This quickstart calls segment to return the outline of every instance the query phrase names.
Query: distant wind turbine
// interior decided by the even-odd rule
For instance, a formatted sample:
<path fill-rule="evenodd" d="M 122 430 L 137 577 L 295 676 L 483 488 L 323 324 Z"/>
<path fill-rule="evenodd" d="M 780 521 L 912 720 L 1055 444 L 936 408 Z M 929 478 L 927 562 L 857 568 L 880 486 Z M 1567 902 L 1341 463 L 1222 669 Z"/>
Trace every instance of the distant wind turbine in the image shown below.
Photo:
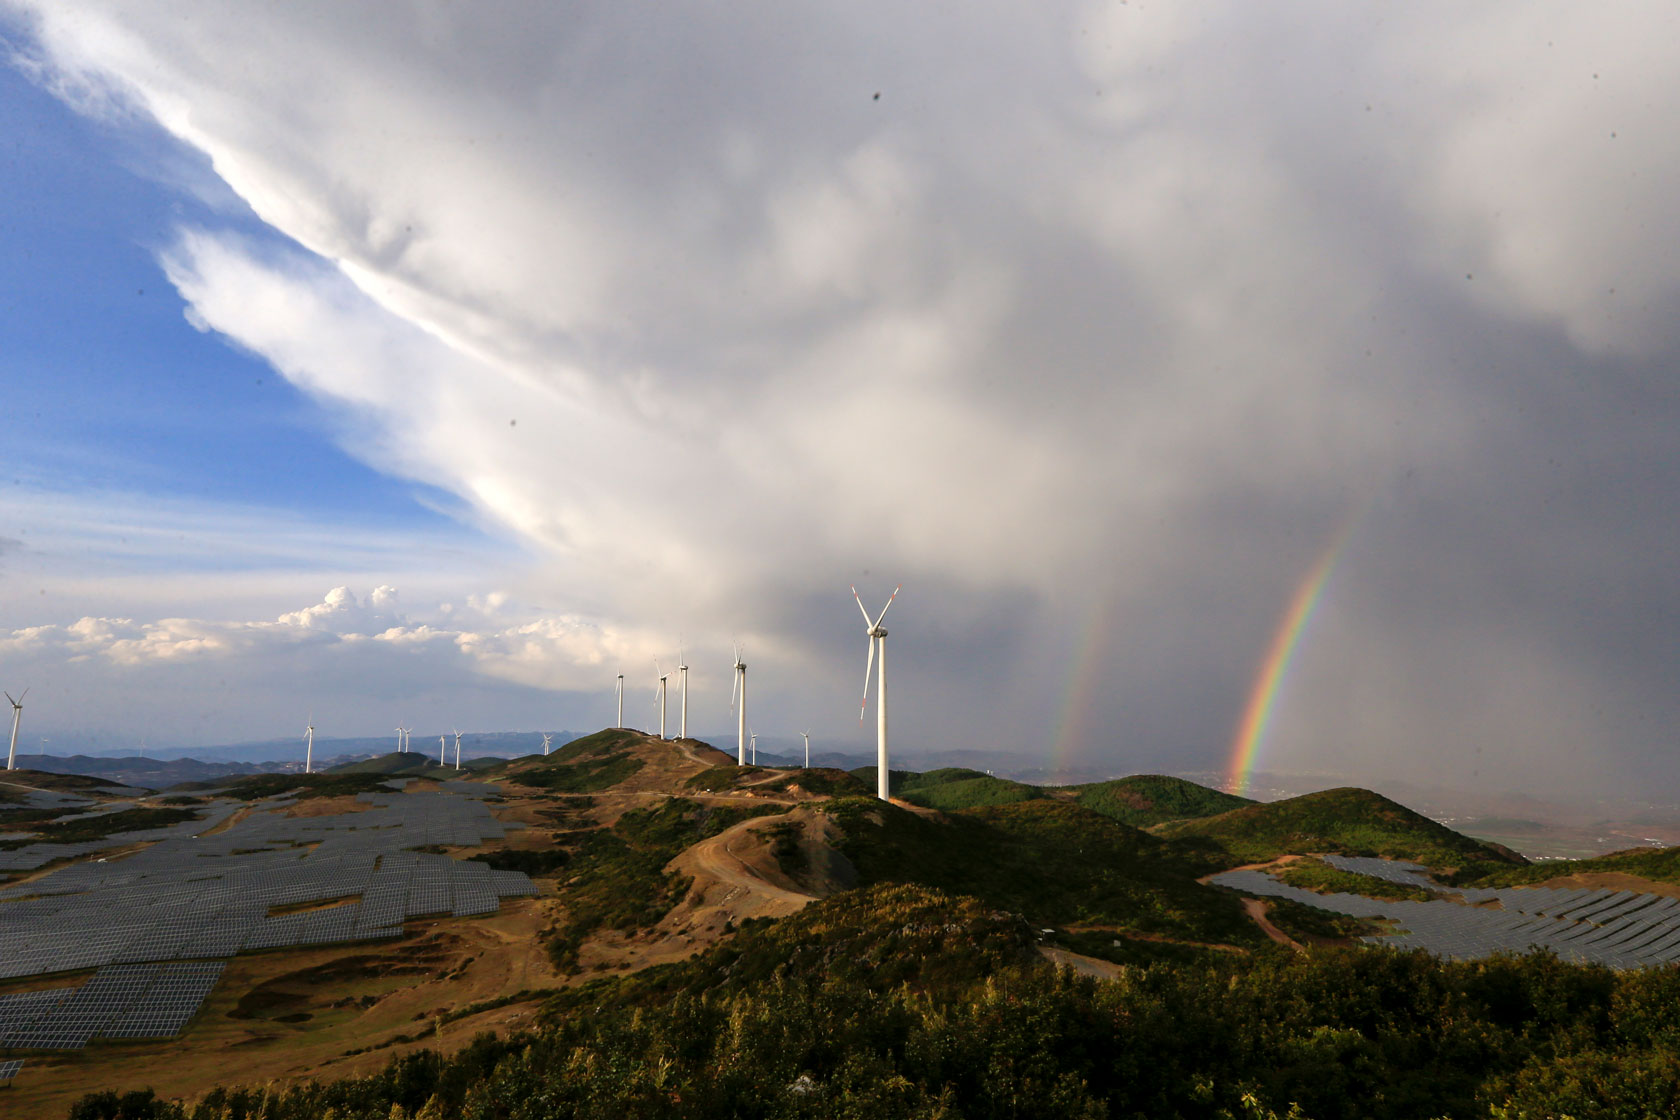
<path fill-rule="evenodd" d="M 738 765 L 746 765 L 747 736 L 745 711 L 746 673 L 746 665 L 742 658 L 738 643 L 735 647 L 735 680 L 732 688 L 731 707 L 735 708 L 737 690 L 739 695 L 738 722 Z"/>
<path fill-rule="evenodd" d="M 403 729 L 400 725 L 393 729 L 397 736 L 397 753 L 402 753 L 404 741 L 403 734 Z"/>
<path fill-rule="evenodd" d="M 441 767 L 445 765 L 446 736 L 440 734 L 440 751 L 439 766 Z"/>
<path fill-rule="evenodd" d="M 805 768 L 809 768 L 810 764 L 810 735 L 809 731 L 802 731 L 801 734 L 804 740 L 805 756 L 805 760 L 804 764 Z"/>
<path fill-rule="evenodd" d="M 623 729 L 623 702 L 624 676 L 621 672 L 617 677 L 617 717 L 616 728 Z"/>
<path fill-rule="evenodd" d="M 312 722 L 312 714 L 309 720 L 306 735 L 306 774 L 312 773 L 312 749 L 314 728 Z"/>
<path fill-rule="evenodd" d="M 461 767 L 461 734 L 458 729 L 454 729 L 455 747 L 455 767 L 458 771 Z"/>
<path fill-rule="evenodd" d="M 29 688 L 25 688 L 18 698 L 12 698 L 9 692 L 5 693 L 7 699 L 11 704 L 14 710 L 14 714 L 11 731 L 7 770 L 15 769 L 15 756 L 23 698 L 27 696 Z"/>
<path fill-rule="evenodd" d="M 751 764 L 756 766 L 756 733 L 750 733 L 751 751 Z"/>
<path fill-rule="evenodd" d="M 660 672 L 658 660 L 654 660 L 657 677 L 656 695 L 659 711 L 659 736 L 663 741 L 666 737 L 666 715 L 667 675 Z"/>
<path fill-rule="evenodd" d="M 552 736 L 550 733 L 542 733 L 543 747 L 543 753 L 545 757 L 549 755 Z"/>
<path fill-rule="evenodd" d="M 872 620 L 863 606 L 854 585 L 852 592 L 865 620 L 869 642 L 869 653 L 866 669 L 864 694 L 860 710 L 860 726 L 866 709 L 870 674 L 879 648 L 878 705 L 878 799 L 889 800 L 887 688 L 885 642 L 888 633 L 880 624 L 900 589 L 896 587 L 880 614 Z"/>
<path fill-rule="evenodd" d="M 687 739 L 687 699 L 687 668 L 685 654 L 680 648 L 678 667 L 681 691 L 679 737 Z"/>
<path fill-rule="evenodd" d="M 402 752 L 407 754 L 410 750 L 410 737 L 411 727 L 404 726 L 400 729 L 402 737 Z"/>

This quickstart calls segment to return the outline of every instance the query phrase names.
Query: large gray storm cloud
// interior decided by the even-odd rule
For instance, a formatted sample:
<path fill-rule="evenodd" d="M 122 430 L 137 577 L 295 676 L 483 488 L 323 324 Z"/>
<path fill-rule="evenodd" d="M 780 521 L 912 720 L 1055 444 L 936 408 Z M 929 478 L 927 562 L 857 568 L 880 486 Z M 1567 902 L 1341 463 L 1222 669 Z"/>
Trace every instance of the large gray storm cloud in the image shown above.
<path fill-rule="evenodd" d="M 200 327 L 261 355 L 341 423 L 346 446 L 381 470 L 453 492 L 471 517 L 543 558 L 520 593 L 569 622 L 450 641 L 475 656 L 499 642 L 503 678 L 574 693 L 577 718 L 604 713 L 605 666 L 687 640 L 722 686 L 732 637 L 765 669 L 761 728 L 825 727 L 852 737 L 865 642 L 848 583 L 879 605 L 894 585 L 894 724 L 906 746 L 1019 750 L 1093 768 L 1222 766 L 1289 602 L 1336 533 L 1348 535 L 1276 696 L 1260 764 L 1551 790 L 1668 785 L 1680 693 L 1676 469 L 1680 462 L 1679 84 L 1666 5 L 1098 4 L 741 6 L 12 2 L 21 52 L 41 81 L 88 113 L 153 120 L 190 148 L 296 250 L 259 249 L 217 228 L 184 228 L 160 260 Z M 268 640 L 246 626 L 236 647 L 257 658 Z"/>

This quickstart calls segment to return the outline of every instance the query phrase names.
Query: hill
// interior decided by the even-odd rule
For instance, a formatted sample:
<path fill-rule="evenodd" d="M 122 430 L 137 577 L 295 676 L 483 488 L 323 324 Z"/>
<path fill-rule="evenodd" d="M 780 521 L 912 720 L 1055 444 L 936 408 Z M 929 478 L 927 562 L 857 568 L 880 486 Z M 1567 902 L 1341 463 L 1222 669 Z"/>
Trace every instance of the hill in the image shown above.
<path fill-rule="evenodd" d="M 1205 787 L 1184 779 L 1159 775 L 1135 775 L 1126 778 L 1074 787 L 1076 803 L 1129 825 L 1144 828 L 1169 821 L 1212 816 L 1256 804 L 1252 800 Z"/>
<path fill-rule="evenodd" d="M 453 777 L 468 777 L 474 771 L 491 768 L 504 760 L 497 759 L 483 759 L 463 760 L 463 770 L 457 771 L 453 765 L 440 765 L 424 751 L 392 752 L 372 758 L 334 766 L 322 772 L 330 774 L 363 774 L 393 777 L 425 776 L 443 780 Z"/>
<path fill-rule="evenodd" d="M 396 826 L 420 828 L 444 805 L 471 804 L 463 818 L 497 822 L 465 842 L 451 829 L 416 832 L 411 866 L 481 883 L 485 867 L 533 875 L 536 893 L 500 899 L 497 909 L 414 910 L 375 940 L 319 941 L 232 955 L 206 1007 L 179 1037 L 140 1044 L 106 1040 L 70 1055 L 31 1053 L 6 1115 L 63 1115 L 73 1094 L 100 1089 L 76 1115 L 371 1120 L 449 1115 L 826 1116 L 836 1115 L 1287 1116 L 1293 1101 L 1314 1117 L 1480 1115 L 1522 1094 L 1535 1056 L 1621 1061 L 1590 1034 L 1617 1004 L 1612 977 L 1542 959 L 1459 965 L 1391 952 L 1275 949 L 1238 894 L 1197 881 L 1210 868 L 1293 847 L 1410 856 L 1439 866 L 1478 867 L 1498 854 L 1368 791 L 1346 790 L 1224 811 L 1220 793 L 1158 775 L 1049 791 L 961 767 L 892 775 L 899 803 L 873 799 L 873 772 L 740 766 L 707 744 L 612 728 L 463 774 L 423 755 L 384 755 L 326 773 L 253 776 L 205 793 L 229 829 L 265 830 L 287 818 L 333 821 L 328 842 L 277 827 L 275 863 L 338 859 Z M 1272 916 L 1297 936 L 1344 942 L 1368 927 L 1280 904 Z M 287 902 L 263 919 L 325 928 L 338 907 L 372 906 L 372 896 Z M 120 1090 L 148 1084 L 186 1104 L 136 1098 L 125 1105 Z M 1051 961 L 1121 982 L 1101 985 L 1052 968 Z M 1665 1040 L 1671 1027 L 1630 1020 L 1628 1026 Z M 250 1087 L 212 1087 L 232 1067 Z M 42 982 L 0 985 L 0 998 Z M 1639 1006 L 1671 1006 L 1653 989 Z M 1142 813 L 1155 832 L 1117 818 Z M 390 777 L 418 778 L 397 794 Z"/>
<path fill-rule="evenodd" d="M 1185 860 L 1174 845 L 1093 812 L 1065 802 L 1037 799 L 943 815 L 916 813 L 871 799 L 849 798 L 828 802 L 822 807 L 842 831 L 837 846 L 855 868 L 858 884 L 914 883 L 956 895 L 967 895 L 1026 918 L 1037 926 L 1067 927 L 1075 947 L 1105 956 L 1134 952 L 1136 947 L 1116 943 L 1116 935 L 1161 937 L 1190 942 L 1258 944 L 1258 932 L 1229 894 L 1194 881 L 1199 867 Z M 1079 938 L 1079 933 L 1101 933 L 1097 938 Z"/>
<path fill-rule="evenodd" d="M 1266 804 L 1255 804 L 1209 817 L 1165 823 L 1152 829 L 1156 834 L 1196 846 L 1211 867 L 1220 869 L 1271 860 L 1286 854 L 1336 853 L 1412 860 L 1443 873 L 1482 863 L 1498 866 L 1525 863 L 1522 857 L 1466 837 L 1372 791 L 1343 786 Z"/>
<path fill-rule="evenodd" d="M 1522 886 L 1590 876 L 1615 875 L 1628 876 L 1652 882 L 1680 883 L 1680 848 L 1644 848 L 1627 849 L 1588 859 L 1543 862 L 1519 866 L 1479 863 L 1468 865 L 1452 878 L 1453 885 L 1487 887 Z"/>

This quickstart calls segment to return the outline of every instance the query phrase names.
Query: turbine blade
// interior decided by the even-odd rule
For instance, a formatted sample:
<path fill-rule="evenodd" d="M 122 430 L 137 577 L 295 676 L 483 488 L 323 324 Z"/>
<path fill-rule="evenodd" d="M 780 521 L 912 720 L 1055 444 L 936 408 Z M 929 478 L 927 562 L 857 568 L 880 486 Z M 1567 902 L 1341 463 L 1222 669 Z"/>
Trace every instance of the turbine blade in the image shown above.
<path fill-rule="evenodd" d="M 864 607 L 854 585 L 851 589 L 854 596 L 854 600 L 856 601 L 868 627 L 873 628 L 867 611 Z"/>
<path fill-rule="evenodd" d="M 878 628 L 882 620 L 895 599 L 902 585 L 898 585 L 890 597 L 886 605 L 871 627 L 871 629 Z"/>
<path fill-rule="evenodd" d="M 740 681 L 739 660 L 737 657 L 737 667 L 735 671 L 732 675 L 732 690 L 730 702 L 730 711 L 734 711 L 736 702 L 736 697 L 738 688 Z"/>
<path fill-rule="evenodd" d="M 868 657 L 866 664 L 865 683 L 862 702 L 860 706 L 860 724 L 863 723 L 867 706 L 867 699 L 875 652 L 876 640 L 873 636 L 869 640 Z"/>

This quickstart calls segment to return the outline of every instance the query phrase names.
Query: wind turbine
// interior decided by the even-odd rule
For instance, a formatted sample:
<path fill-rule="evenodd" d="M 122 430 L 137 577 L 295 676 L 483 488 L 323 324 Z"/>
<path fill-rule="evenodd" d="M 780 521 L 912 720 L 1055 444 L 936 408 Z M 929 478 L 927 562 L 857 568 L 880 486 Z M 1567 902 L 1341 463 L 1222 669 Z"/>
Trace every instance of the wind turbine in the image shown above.
<path fill-rule="evenodd" d="M 440 734 L 440 751 L 439 766 L 441 767 L 445 765 L 446 736 Z"/>
<path fill-rule="evenodd" d="M 461 734 L 458 729 L 454 729 L 455 747 L 455 769 L 459 770 L 461 767 L 460 755 L 461 757 Z"/>
<path fill-rule="evenodd" d="M 658 679 L 656 694 L 659 710 L 659 736 L 662 741 L 666 738 L 666 700 L 668 675 L 660 673 L 658 660 L 656 658 L 654 662 Z"/>
<path fill-rule="evenodd" d="M 889 800 L 887 689 L 885 643 L 888 632 L 880 625 L 902 585 L 894 591 L 878 616 L 871 620 L 854 586 L 851 591 L 865 619 L 869 641 L 869 655 L 866 664 L 865 686 L 863 700 L 860 706 L 860 726 L 866 709 L 870 674 L 875 662 L 877 647 L 879 651 L 878 705 L 878 799 Z"/>
<path fill-rule="evenodd" d="M 751 753 L 751 764 L 756 766 L 756 733 L 750 733 Z"/>
<path fill-rule="evenodd" d="M 15 755 L 23 698 L 27 696 L 29 689 L 25 688 L 18 698 L 12 698 L 9 692 L 5 693 L 7 699 L 11 704 L 14 710 L 14 714 L 11 731 L 7 770 L 15 769 Z"/>
<path fill-rule="evenodd" d="M 397 753 L 403 753 L 403 729 L 400 725 L 394 728 L 397 735 Z"/>
<path fill-rule="evenodd" d="M 543 753 L 545 757 L 549 755 L 552 736 L 550 733 L 542 733 L 543 747 Z"/>
<path fill-rule="evenodd" d="M 617 717 L 616 728 L 623 729 L 623 698 L 624 676 L 621 672 L 617 677 Z"/>
<path fill-rule="evenodd" d="M 410 733 L 412 729 L 406 726 L 400 729 L 402 736 L 402 752 L 407 754 L 410 750 Z"/>
<path fill-rule="evenodd" d="M 801 734 L 804 740 L 805 754 L 805 760 L 804 764 L 805 768 L 809 768 L 810 764 L 810 735 L 809 731 L 802 731 Z"/>
<path fill-rule="evenodd" d="M 312 748 L 314 728 L 312 722 L 312 713 L 307 727 L 306 766 L 306 774 L 312 773 Z"/>
<path fill-rule="evenodd" d="M 738 727 L 738 765 L 746 765 L 747 736 L 745 713 L 746 665 L 742 659 L 738 643 L 735 647 L 735 680 L 732 688 L 731 707 L 735 708 L 736 692 L 739 692 Z"/>
<path fill-rule="evenodd" d="M 679 737 L 687 739 L 687 674 L 688 668 L 683 650 L 679 649 L 679 667 L 678 668 L 681 690 Z"/>

